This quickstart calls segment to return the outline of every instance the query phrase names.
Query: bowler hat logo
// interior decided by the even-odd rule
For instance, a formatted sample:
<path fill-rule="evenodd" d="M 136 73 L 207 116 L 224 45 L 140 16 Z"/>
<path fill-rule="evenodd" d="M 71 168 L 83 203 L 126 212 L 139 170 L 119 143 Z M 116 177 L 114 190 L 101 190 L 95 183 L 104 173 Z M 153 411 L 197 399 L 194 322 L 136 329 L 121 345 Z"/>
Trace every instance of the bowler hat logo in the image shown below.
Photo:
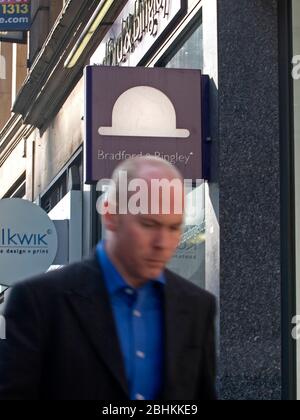
<path fill-rule="evenodd" d="M 168 96 L 160 90 L 149 86 L 137 86 L 126 91 L 119 97 L 114 105 L 112 113 L 112 127 L 100 127 L 98 131 L 101 136 L 141 137 L 174 138 L 186 139 L 190 137 L 190 130 L 177 127 L 177 121 L 176 110 L 172 102 Z"/>

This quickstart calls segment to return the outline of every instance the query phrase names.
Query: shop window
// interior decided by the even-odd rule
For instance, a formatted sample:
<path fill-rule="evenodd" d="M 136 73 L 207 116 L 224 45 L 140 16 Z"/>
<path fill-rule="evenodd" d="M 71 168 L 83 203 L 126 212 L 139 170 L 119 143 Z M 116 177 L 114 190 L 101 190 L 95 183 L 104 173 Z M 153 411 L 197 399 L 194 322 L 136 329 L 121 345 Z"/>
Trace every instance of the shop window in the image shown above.
<path fill-rule="evenodd" d="M 205 236 L 206 232 L 205 225 L 205 183 L 201 184 L 186 195 L 186 215 L 184 229 L 181 242 L 174 257 L 169 265 L 169 269 L 181 276 L 203 288 L 205 288 Z"/>
<path fill-rule="evenodd" d="M 198 14 L 193 20 L 186 30 L 181 35 L 174 45 L 168 50 L 164 56 L 156 66 L 169 68 L 202 69 L 203 67 L 203 30 L 201 14 Z"/>
<path fill-rule="evenodd" d="M 42 198 L 41 207 L 48 213 L 60 202 L 67 193 L 67 176 L 65 172 L 60 178 Z"/>
<path fill-rule="evenodd" d="M 82 153 L 77 158 L 70 163 L 62 172 L 46 193 L 42 196 L 41 201 L 41 207 L 48 213 L 66 196 L 69 191 L 74 190 L 82 190 L 83 186 L 83 176 Z"/>

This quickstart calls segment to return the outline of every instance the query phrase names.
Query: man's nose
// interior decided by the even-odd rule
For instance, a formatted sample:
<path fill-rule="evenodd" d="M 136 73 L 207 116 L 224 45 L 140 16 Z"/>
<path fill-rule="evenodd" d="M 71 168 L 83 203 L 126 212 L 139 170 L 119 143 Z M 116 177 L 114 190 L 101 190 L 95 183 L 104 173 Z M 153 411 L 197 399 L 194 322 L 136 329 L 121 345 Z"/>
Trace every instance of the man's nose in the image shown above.
<path fill-rule="evenodd" d="M 169 243 L 169 234 L 167 230 L 162 228 L 163 229 L 159 229 L 159 230 L 156 234 L 154 242 L 155 247 L 160 249 L 164 249 L 168 247 Z"/>

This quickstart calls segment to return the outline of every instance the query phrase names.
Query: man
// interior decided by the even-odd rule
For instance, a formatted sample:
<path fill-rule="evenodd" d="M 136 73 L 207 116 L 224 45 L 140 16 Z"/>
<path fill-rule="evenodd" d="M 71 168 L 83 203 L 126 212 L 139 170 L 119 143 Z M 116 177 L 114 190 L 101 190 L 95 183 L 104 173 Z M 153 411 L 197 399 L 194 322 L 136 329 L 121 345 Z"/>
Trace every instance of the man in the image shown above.
<path fill-rule="evenodd" d="M 93 258 L 38 277 L 20 284 L 13 289 L 5 311 L 7 339 L 0 341 L 0 399 L 93 400 L 215 400 L 214 377 L 215 373 L 214 323 L 215 305 L 213 296 L 165 269 L 179 244 L 184 214 L 183 181 L 179 172 L 166 161 L 152 157 L 130 159 L 119 166 L 112 177 L 115 187 L 111 188 L 102 208 L 107 239 L 100 243 Z M 127 192 L 121 185 L 125 174 L 128 181 L 148 188 L 140 198 L 149 204 L 146 212 L 129 211 L 136 203 L 130 187 Z M 153 180 L 171 182 L 173 186 L 167 193 L 159 189 L 153 194 Z M 128 212 L 120 210 L 125 195 Z"/>

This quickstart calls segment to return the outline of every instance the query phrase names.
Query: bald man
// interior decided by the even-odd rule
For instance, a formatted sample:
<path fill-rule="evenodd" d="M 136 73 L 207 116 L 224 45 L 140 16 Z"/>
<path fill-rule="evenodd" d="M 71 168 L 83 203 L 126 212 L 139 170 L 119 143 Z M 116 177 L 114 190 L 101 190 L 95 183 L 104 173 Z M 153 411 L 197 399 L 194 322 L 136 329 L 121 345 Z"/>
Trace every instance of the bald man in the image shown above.
<path fill-rule="evenodd" d="M 5 310 L 7 340 L 0 340 L 0 399 L 61 400 L 149 400 L 216 400 L 215 385 L 215 342 L 214 332 L 215 300 L 210 294 L 167 270 L 166 266 L 174 254 L 180 241 L 184 217 L 184 199 L 183 178 L 176 168 L 165 161 L 154 157 L 139 157 L 123 162 L 114 172 L 110 188 L 101 206 L 102 219 L 107 232 L 105 240 L 99 243 L 92 258 L 84 261 L 21 283 L 13 289 Z M 166 188 L 156 188 L 162 181 Z"/>

